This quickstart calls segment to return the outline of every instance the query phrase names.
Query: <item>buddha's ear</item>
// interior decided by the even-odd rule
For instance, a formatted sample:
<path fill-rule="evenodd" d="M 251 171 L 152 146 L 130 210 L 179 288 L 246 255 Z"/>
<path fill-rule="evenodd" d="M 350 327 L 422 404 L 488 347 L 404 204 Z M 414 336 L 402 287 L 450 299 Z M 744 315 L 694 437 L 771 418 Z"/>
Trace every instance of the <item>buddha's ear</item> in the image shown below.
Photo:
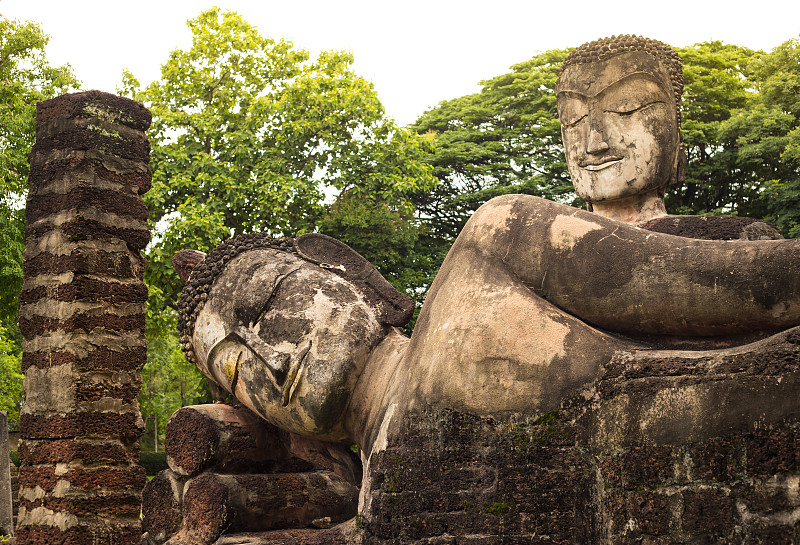
<path fill-rule="evenodd" d="M 185 284 L 188 280 L 192 271 L 199 263 L 203 261 L 206 255 L 205 253 L 195 250 L 181 250 L 173 255 L 172 262 L 173 267 Z"/>
<path fill-rule="evenodd" d="M 367 299 L 378 311 L 380 321 L 388 325 L 403 326 L 411 319 L 414 309 L 414 303 L 412 299 L 396 290 L 377 270 L 366 258 L 342 242 L 322 234 L 313 233 L 302 235 L 295 240 L 295 245 L 301 256 L 325 269 L 329 270 L 346 278 L 360 289 Z"/>

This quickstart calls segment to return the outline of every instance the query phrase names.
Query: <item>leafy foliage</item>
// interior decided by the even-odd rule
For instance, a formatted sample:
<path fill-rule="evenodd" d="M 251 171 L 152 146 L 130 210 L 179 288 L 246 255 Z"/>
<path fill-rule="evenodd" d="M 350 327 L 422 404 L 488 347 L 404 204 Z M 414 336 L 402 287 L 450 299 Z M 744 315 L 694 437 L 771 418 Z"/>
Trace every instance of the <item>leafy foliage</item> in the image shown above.
<path fill-rule="evenodd" d="M 483 82 L 481 92 L 442 102 L 423 114 L 410 128 L 435 140 L 435 146 L 426 156 L 439 183 L 433 190 L 415 192 L 411 198 L 426 229 L 421 231 L 416 245 L 414 274 L 420 287 L 415 296 L 421 301 L 455 238 L 474 211 L 491 197 L 511 193 L 531 194 L 577 205 L 563 155 L 559 122 L 556 109 L 555 86 L 558 70 L 569 50 L 551 50 L 540 54 L 525 62 L 512 66 L 510 72 Z"/>
<path fill-rule="evenodd" d="M 800 185 L 796 182 L 800 153 L 798 121 L 798 40 L 790 40 L 770 54 L 716 41 L 701 43 L 678 49 L 684 64 L 685 90 L 683 97 L 682 131 L 689 159 L 686 184 L 667 193 L 667 206 L 670 213 L 695 214 L 731 214 L 773 219 L 782 227 L 800 236 Z M 527 193 L 577 205 L 563 157 L 554 90 L 559 65 L 568 52 L 553 50 L 534 56 L 530 61 L 513 66 L 510 72 L 484 82 L 481 92 L 446 101 L 421 116 L 413 126 L 416 131 L 430 133 L 436 140 L 436 149 L 428 158 L 440 183 L 434 191 L 414 195 L 414 201 L 431 230 L 428 241 L 433 271 L 472 212 L 491 197 L 508 192 Z"/>
<path fill-rule="evenodd" d="M 418 192 L 413 199 L 426 223 L 430 224 L 433 234 L 448 246 L 472 213 L 482 204 L 494 196 L 509 193 L 525 193 L 573 203 L 572 187 L 563 156 L 555 96 L 555 86 L 558 69 L 569 50 L 552 50 L 535 56 L 528 61 L 512 66 L 510 72 L 482 82 L 483 88 L 479 93 L 445 101 L 422 115 L 412 127 L 415 131 L 436 135 L 436 149 L 428 158 L 440 183 L 433 192 Z"/>
<path fill-rule="evenodd" d="M 342 236 L 344 242 L 362 220 L 343 212 L 348 206 L 326 207 L 325 193 L 360 199 L 366 208 L 390 207 L 392 214 L 385 220 L 408 222 L 411 217 L 407 192 L 431 188 L 434 181 L 421 158 L 427 141 L 399 127 L 384 116 L 384 111 L 371 84 L 351 71 L 352 55 L 326 51 L 311 63 L 307 52 L 262 36 L 237 14 L 213 9 L 205 11 L 188 23 L 193 35 L 192 49 L 174 51 L 162 68 L 162 79 L 141 90 L 133 75 L 125 74 L 124 89 L 150 108 L 155 118 L 151 129 L 153 188 L 145 196 L 158 237 L 150 250 L 146 281 L 151 288 L 151 306 L 160 313 L 173 301 L 181 286 L 169 263 L 169 257 L 182 248 L 209 249 L 225 239 L 245 232 L 266 231 L 278 236 L 316 230 L 323 222 L 328 233 Z M 393 240 L 382 235 L 409 234 L 413 228 L 381 229 L 380 243 L 392 244 Z M 360 236 L 353 244 L 360 250 L 379 245 Z M 380 253 L 366 255 L 381 264 Z M 330 208 L 336 218 L 326 218 Z M 386 264 L 398 265 L 396 258 Z"/>
<path fill-rule="evenodd" d="M 140 454 L 139 464 L 145 469 L 146 475 L 151 476 L 156 476 L 160 471 L 169 469 L 166 452 L 162 451 L 158 452 L 153 452 L 145 451 Z"/>
<path fill-rule="evenodd" d="M 7 336 L 6 329 L 0 325 L 0 411 L 7 411 L 10 429 L 17 429 L 19 421 L 19 412 L 21 408 L 23 389 L 23 381 L 24 377 L 20 370 L 21 353 L 18 346 Z"/>
<path fill-rule="evenodd" d="M 785 42 L 770 53 L 762 57 L 754 66 L 760 93 L 748 106 L 737 111 L 723 126 L 723 130 L 729 138 L 735 139 L 735 144 L 742 168 L 752 171 L 765 188 L 762 200 L 771 220 L 791 237 L 800 237 L 800 40 L 794 39 Z"/>
<path fill-rule="evenodd" d="M 723 213 L 763 218 L 765 211 L 759 197 L 761 188 L 758 174 L 743 164 L 735 143 L 736 138 L 723 128 L 737 109 L 748 107 L 757 96 L 753 67 L 763 53 L 717 41 L 712 41 L 678 49 L 684 64 L 683 122 L 681 128 L 689 160 L 686 183 L 670 191 L 667 197 L 667 205 L 670 212 L 687 214 L 710 213 Z"/>
<path fill-rule="evenodd" d="M 186 361 L 174 335 L 152 336 L 148 340 L 148 360 L 143 370 L 143 384 L 138 398 L 145 423 L 145 436 L 143 440 L 143 448 L 163 449 L 165 426 L 170 416 L 180 407 L 200 403 L 210 402 L 206 379 L 202 376 L 194 365 Z"/>

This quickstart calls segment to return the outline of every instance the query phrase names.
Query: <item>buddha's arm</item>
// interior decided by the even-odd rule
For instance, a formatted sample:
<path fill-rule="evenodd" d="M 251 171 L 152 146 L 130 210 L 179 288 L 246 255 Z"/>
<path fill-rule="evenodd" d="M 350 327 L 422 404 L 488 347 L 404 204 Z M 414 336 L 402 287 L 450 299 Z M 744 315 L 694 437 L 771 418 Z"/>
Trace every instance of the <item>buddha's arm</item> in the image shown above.
<path fill-rule="evenodd" d="M 498 260 L 535 293 L 582 320 L 606 329 L 626 333 L 682 335 L 716 335 L 780 329 L 800 324 L 800 241 L 701 241 L 650 232 L 583 211 L 534 197 L 515 195 L 494 199 L 477 211 L 455 243 L 453 251 L 464 245 L 471 246 L 489 259 Z"/>

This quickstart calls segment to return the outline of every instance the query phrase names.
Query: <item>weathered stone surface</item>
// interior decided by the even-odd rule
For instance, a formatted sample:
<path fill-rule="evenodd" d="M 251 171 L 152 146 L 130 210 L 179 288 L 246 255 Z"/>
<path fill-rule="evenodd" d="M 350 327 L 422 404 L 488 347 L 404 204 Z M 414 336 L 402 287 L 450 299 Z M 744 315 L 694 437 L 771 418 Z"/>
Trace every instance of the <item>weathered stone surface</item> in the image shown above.
<path fill-rule="evenodd" d="M 80 346 L 72 347 L 68 345 L 61 350 L 38 352 L 24 352 L 22 362 L 23 372 L 31 367 L 44 368 L 68 364 L 72 364 L 74 369 L 84 371 L 100 369 L 125 371 L 141 369 L 142 361 L 146 361 L 146 346 L 121 347 L 114 349 L 103 347 L 88 347 Z"/>
<path fill-rule="evenodd" d="M 177 532 L 181 527 L 183 520 L 182 506 L 184 486 L 184 482 L 170 470 L 163 470 L 146 484 L 142 493 L 142 529 L 153 542 L 160 543 Z"/>
<path fill-rule="evenodd" d="M 344 545 L 348 544 L 347 535 L 338 529 L 301 529 L 254 533 L 241 533 L 224 536 L 216 541 L 214 545 Z"/>
<path fill-rule="evenodd" d="M 146 220 L 148 216 L 147 208 L 141 200 L 135 195 L 122 194 L 117 191 L 100 189 L 89 187 L 79 187 L 66 194 L 51 193 L 34 195 L 28 201 L 32 212 L 29 220 L 32 224 L 48 216 L 54 215 L 66 210 L 94 209 L 104 213 L 137 220 Z M 84 232 L 84 238 L 93 238 L 95 233 Z M 32 236 L 36 234 L 35 230 L 30 232 Z M 101 229 L 99 235 L 105 235 Z"/>
<path fill-rule="evenodd" d="M 360 463 L 355 455 L 346 446 L 322 442 L 290 434 L 267 423 L 242 405 L 217 403 L 184 407 L 173 414 L 166 427 L 166 451 L 171 469 L 179 475 L 194 476 L 202 471 L 212 469 L 216 473 L 295 473 L 312 471 L 317 468 L 327 469 L 349 482 L 356 484 L 361 480 Z"/>
<path fill-rule="evenodd" d="M 31 157 L 31 171 L 29 175 L 29 183 L 32 187 L 31 191 L 35 194 L 56 193 L 66 193 L 78 187 L 94 187 L 111 189 L 130 194 L 142 194 L 151 188 L 152 175 L 148 167 L 139 161 L 134 161 L 106 154 L 96 150 L 55 150 L 48 153 L 40 153 Z"/>
<path fill-rule="evenodd" d="M 187 482 L 183 498 L 186 533 L 196 542 L 212 544 L 223 532 L 231 533 L 286 528 L 301 528 L 323 516 L 330 517 L 335 524 L 355 516 L 358 490 L 331 473 L 317 472 L 294 474 L 244 474 L 226 475 L 205 473 Z"/>
<path fill-rule="evenodd" d="M 146 481 L 143 468 L 137 465 L 142 422 L 136 397 L 141 385 L 141 368 L 146 360 L 144 301 L 148 292 L 142 281 L 144 263 L 140 252 L 149 240 L 146 208 L 139 195 L 149 187 L 151 178 L 147 164 L 149 144 L 143 131 L 150 122 L 149 113 L 140 104 L 104 93 L 92 92 L 64 96 L 38 104 L 37 141 L 31 154 L 23 289 L 21 295 L 20 326 L 23 336 L 23 363 L 26 400 L 20 415 L 21 457 L 18 543 L 139 543 L 141 531 L 139 519 L 141 490 Z"/>
<path fill-rule="evenodd" d="M 25 524 L 18 529 L 16 542 L 43 545 L 61 544 L 66 545 L 117 545 L 123 543 L 141 543 L 141 528 L 138 522 L 131 522 L 127 524 L 110 524 L 104 519 L 95 519 L 79 525 L 73 525 L 66 521 L 56 520 L 54 525 L 46 524 Z M 43 518 L 48 517 L 48 513 L 38 514 L 37 518 Z"/>
<path fill-rule="evenodd" d="M 751 472 L 741 462 L 766 447 L 792 450 L 799 423 L 778 425 L 768 440 L 755 431 L 665 446 L 631 446 L 603 454 L 581 442 L 584 407 L 577 406 L 535 419 L 511 421 L 480 418 L 458 412 L 433 410 L 407 416 L 401 435 L 386 450 L 373 457 L 367 478 L 372 486 L 368 503 L 372 516 L 361 516 L 367 544 L 415 544 L 470 540 L 479 535 L 486 544 L 514 543 L 771 543 L 762 536 L 783 536 L 787 543 L 800 538 L 800 531 L 793 523 L 800 500 L 794 483 L 800 479 L 800 467 L 794 462 L 769 475 L 761 470 Z M 712 466 L 734 468 L 713 476 L 696 469 Z M 735 450 L 720 449 L 720 445 L 736 444 Z"/>
<path fill-rule="evenodd" d="M 71 316 L 65 320 L 38 317 L 32 318 L 20 318 L 20 328 L 24 335 L 34 336 L 43 334 L 49 331 L 56 330 L 71 331 L 82 330 L 89 333 L 96 328 L 121 331 L 132 330 L 141 330 L 144 326 L 145 318 L 144 314 L 137 314 L 120 316 L 112 314 L 100 315 L 94 315 L 79 313 Z"/>
<path fill-rule="evenodd" d="M 106 280 L 101 280 L 81 275 L 75 275 L 70 283 L 62 284 L 56 284 L 48 286 L 42 285 L 28 289 L 24 287 L 20 295 L 21 304 L 34 303 L 43 298 L 47 298 L 55 300 L 68 302 L 77 301 L 105 301 L 114 304 L 145 302 L 147 298 L 147 289 L 141 281 L 131 282 L 125 282 Z"/>
<path fill-rule="evenodd" d="M 150 112 L 140 103 L 108 93 L 95 90 L 66 95 L 37 104 L 37 115 L 36 124 L 37 132 L 42 125 L 58 120 L 65 120 L 88 117 L 92 118 L 96 117 L 142 131 L 148 128 L 152 119 Z"/>
<path fill-rule="evenodd" d="M 683 81 L 680 59 L 674 50 L 661 42 L 635 36 L 617 36 L 582 45 L 565 59 L 556 86 L 558 106 L 567 163 L 577 193 L 598 214 L 622 221 L 640 224 L 651 219 L 666 215 L 663 199 L 664 187 L 682 182 L 685 153 L 680 145 L 680 103 Z"/>
<path fill-rule="evenodd" d="M 724 541 L 747 533 L 753 518 L 740 515 L 741 500 L 731 492 L 748 457 L 730 459 L 745 433 L 793 422 L 800 385 L 800 353 L 795 329 L 743 346 L 709 350 L 660 350 L 644 343 L 603 333 L 546 303 L 552 299 L 587 308 L 612 292 L 625 299 L 628 286 L 639 295 L 627 300 L 670 333 L 675 314 L 654 312 L 641 301 L 696 282 L 707 273 L 709 260 L 721 259 L 716 282 L 764 270 L 746 281 L 763 288 L 763 273 L 771 277 L 771 291 L 792 300 L 794 288 L 784 289 L 798 249 L 793 241 L 729 242 L 698 241 L 656 234 L 533 198 L 516 196 L 495 199 L 476 213 L 458 239 L 434 283 L 410 341 L 392 331 L 374 347 L 353 392 L 346 417 L 366 463 L 359 510 L 368 543 L 415 543 L 480 536 L 483 543 L 521 542 L 690 541 L 696 536 Z M 326 327 L 314 300 L 295 296 L 329 288 L 326 275 L 295 274 L 307 266 L 276 249 L 253 249 L 224 262 L 199 313 L 191 346 L 201 368 L 276 425 L 281 398 L 242 379 L 236 369 L 274 373 L 278 387 L 282 362 L 269 348 L 289 349 L 287 361 L 302 360 L 306 332 Z M 696 290 L 716 306 L 696 310 L 689 301 L 677 301 L 688 312 L 725 314 L 735 322 L 742 314 L 737 304 L 724 311 L 719 285 L 704 285 Z M 665 288 L 661 294 L 618 271 L 625 259 L 634 259 L 650 283 Z M 719 522 L 701 530 L 697 521 L 712 512 Z M 210 498 L 207 511 L 222 509 L 225 497 Z M 763 252 L 764 260 L 746 270 L 741 263 Z M 706 345 L 727 347 L 734 340 L 713 338 Z M 563 271 L 553 265 L 532 275 L 538 264 L 567 263 Z M 692 332 L 699 326 L 687 318 L 681 326 Z M 603 316 L 619 325 L 619 312 Z M 574 274 L 589 282 L 575 287 Z M 293 281 L 293 274 L 304 281 L 302 289 Z M 236 287 L 260 285 L 238 293 Z M 248 350 L 261 356 L 269 371 Z M 778 519 L 760 520 L 767 527 Z M 689 265 L 686 258 L 701 250 Z"/>
<path fill-rule="evenodd" d="M 183 407 L 174 413 L 167 424 L 165 447 L 171 469 L 177 474 L 193 476 L 210 467 L 220 473 L 272 471 L 277 462 L 286 458 L 288 454 L 279 437 L 281 432 L 263 421 L 243 406 L 220 404 Z"/>
<path fill-rule="evenodd" d="M 797 330 L 770 335 L 800 325 L 800 246 L 796 241 L 760 240 L 770 230 L 734 220 L 743 241 L 692 240 L 635 227 L 665 217 L 663 190 L 682 179 L 685 162 L 679 134 L 682 73 L 677 52 L 657 41 L 623 35 L 585 45 L 571 52 L 558 78 L 557 98 L 568 163 L 577 190 L 596 215 L 525 195 L 497 197 L 480 208 L 461 231 L 430 289 L 410 340 L 400 335 L 384 305 L 392 298 L 365 298 L 364 279 L 371 274 L 349 249 L 319 236 L 275 240 L 261 233 L 226 242 L 203 259 L 175 259 L 184 279 L 192 269 L 180 305 L 181 341 L 186 355 L 211 379 L 267 421 L 302 436 L 360 445 L 364 471 L 356 530 L 345 542 L 380 544 L 479 543 L 742 543 L 795 538 L 798 472 L 795 440 L 800 374 Z M 237 530 L 228 514 L 235 477 L 207 473 L 193 479 L 198 515 L 188 516 L 189 502 L 184 494 L 185 525 L 167 543 L 189 543 Z M 317 252 L 315 241 L 338 251 Z M 686 220 L 697 227 L 707 220 Z"/>
<path fill-rule="evenodd" d="M 45 136 L 37 138 L 32 151 L 39 153 L 47 153 L 51 151 L 65 148 L 75 150 L 96 150 L 102 153 L 116 156 L 130 160 L 147 161 L 149 158 L 150 146 L 146 136 L 141 131 L 127 130 L 118 125 L 106 122 L 99 118 L 89 118 L 87 119 L 78 119 L 70 123 L 61 124 L 57 121 L 39 125 L 37 132 L 42 131 Z"/>
<path fill-rule="evenodd" d="M 796 483 L 800 482 L 799 421 L 796 406 L 800 385 L 795 379 L 800 365 L 800 345 L 795 329 L 743 353 L 734 348 L 707 359 L 667 360 L 646 352 L 615 358 L 591 390 L 594 395 L 564 400 L 564 408 L 533 419 L 489 419 L 450 410 L 435 409 L 406 415 L 401 432 L 379 453 L 373 455 L 365 480 L 368 496 L 361 506 L 369 543 L 422 543 L 451 536 L 481 534 L 486 543 L 504 543 L 506 539 L 560 543 L 769 543 L 767 536 L 792 542 L 800 537 L 794 514 L 800 504 Z M 713 385 L 717 395 L 695 413 L 702 385 Z M 749 380 L 764 383 L 763 395 L 739 390 Z M 642 409 L 661 396 L 659 411 Z M 682 392 L 687 396 L 662 397 L 662 392 Z M 624 407 L 616 404 L 619 397 L 628 399 Z M 736 411 L 729 419 L 725 411 Z"/>
<path fill-rule="evenodd" d="M 63 481 L 70 483 L 70 488 L 77 488 L 86 490 L 97 489 L 112 491 L 129 490 L 140 490 L 146 482 L 146 476 L 143 468 L 137 465 L 130 468 L 123 466 L 102 466 L 91 468 L 79 468 L 75 469 L 43 465 L 35 466 L 23 466 L 20 470 L 20 483 L 23 488 L 33 488 L 37 486 L 47 492 L 52 491 Z"/>
<path fill-rule="evenodd" d="M 657 232 L 690 238 L 712 240 L 766 240 L 783 238 L 780 233 L 774 226 L 760 220 L 752 218 L 723 216 L 667 216 L 654 219 L 642 225 L 642 228 Z"/>
<path fill-rule="evenodd" d="M 95 437 L 102 436 L 124 439 L 131 439 L 140 437 L 143 429 L 137 406 L 129 409 L 126 413 L 102 412 L 79 412 L 62 416 L 41 416 L 29 414 L 21 415 L 20 419 L 21 437 L 27 439 L 58 439 L 85 436 Z"/>
<path fill-rule="evenodd" d="M 21 441 L 18 452 L 21 459 L 27 464 L 32 466 L 49 463 L 64 463 L 72 461 L 80 461 L 85 465 L 124 462 L 139 462 L 139 441 L 125 443 L 116 439 L 102 439 L 86 438 L 87 439 L 37 440 L 28 439 Z"/>
<path fill-rule="evenodd" d="M 8 423 L 6 411 L 0 411 L 0 534 L 5 535 L 14 535 L 12 499 L 12 485 L 10 469 Z"/>

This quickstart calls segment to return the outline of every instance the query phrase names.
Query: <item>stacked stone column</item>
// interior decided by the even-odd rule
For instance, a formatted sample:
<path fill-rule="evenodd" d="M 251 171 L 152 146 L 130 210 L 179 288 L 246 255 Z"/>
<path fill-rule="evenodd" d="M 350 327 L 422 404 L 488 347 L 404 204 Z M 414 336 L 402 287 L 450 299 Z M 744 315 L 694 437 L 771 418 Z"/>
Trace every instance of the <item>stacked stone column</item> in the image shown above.
<path fill-rule="evenodd" d="M 151 121 L 150 113 L 138 102 L 95 91 L 61 96 L 37 105 L 36 142 L 30 156 L 29 194 L 26 209 L 25 279 L 21 296 L 20 327 L 23 334 L 23 370 L 25 374 L 25 400 L 20 419 L 21 485 L 17 543 L 123 544 L 140 542 L 140 498 L 147 477 L 138 462 L 142 424 L 137 398 L 141 383 L 141 369 L 146 360 L 145 321 L 146 288 L 142 281 L 144 262 L 140 252 L 148 242 L 147 210 L 140 197 L 150 187 L 149 143 L 144 133 Z"/>

